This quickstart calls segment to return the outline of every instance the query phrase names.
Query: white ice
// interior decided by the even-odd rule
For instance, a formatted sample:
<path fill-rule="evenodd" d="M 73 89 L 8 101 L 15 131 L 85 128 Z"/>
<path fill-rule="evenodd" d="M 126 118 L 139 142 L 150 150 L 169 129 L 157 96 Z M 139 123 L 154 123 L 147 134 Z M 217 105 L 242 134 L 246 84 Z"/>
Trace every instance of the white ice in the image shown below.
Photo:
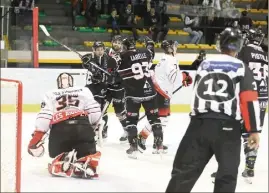
<path fill-rule="evenodd" d="M 115 192 L 164 192 L 169 181 L 174 157 L 176 151 L 179 143 L 189 123 L 189 116 L 185 114 L 174 113 L 171 117 L 170 122 L 164 134 L 165 138 L 164 141 L 169 147 L 169 153 L 161 158 L 159 155 L 152 155 L 152 146 L 153 140 L 152 136 L 148 139 L 147 144 L 148 149 L 146 153 L 140 156 L 138 160 L 132 160 L 127 157 L 125 152 L 128 147 L 128 144 L 123 145 L 119 143 L 119 138 L 123 131 L 117 119 L 114 114 L 109 114 L 109 126 L 108 139 L 101 151 L 102 155 L 100 165 L 100 178 L 97 180 L 88 180 L 68 178 L 51 177 L 47 170 L 47 165 L 50 160 L 47 154 L 40 158 L 34 158 L 27 153 L 27 146 L 34 128 L 35 114 L 29 113 L 23 113 L 23 134 L 22 157 L 22 192 L 28 192 L 32 191 L 37 192 L 58 192 Z M 244 155 L 242 150 L 241 162 L 238 179 L 237 192 L 268 192 L 268 115 L 266 115 L 264 129 L 261 135 L 261 144 L 256 165 L 256 175 L 253 184 L 246 184 L 242 179 L 241 174 L 244 168 Z M 217 166 L 214 156 L 193 188 L 193 192 L 213 192 L 213 185 L 210 175 L 216 170 Z M 140 122 L 140 128 L 142 127 L 143 121 Z"/>

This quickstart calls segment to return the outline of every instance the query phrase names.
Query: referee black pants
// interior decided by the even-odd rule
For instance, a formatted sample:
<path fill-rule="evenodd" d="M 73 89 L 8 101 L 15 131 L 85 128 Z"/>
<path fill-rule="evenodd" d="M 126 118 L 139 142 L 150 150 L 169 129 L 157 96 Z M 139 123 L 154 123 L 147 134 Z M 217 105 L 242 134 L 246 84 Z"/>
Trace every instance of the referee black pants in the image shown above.
<path fill-rule="evenodd" d="M 218 165 L 218 169 L 215 183 L 214 192 L 235 192 L 237 181 L 238 168 L 240 162 L 241 140 L 241 126 L 240 121 L 220 119 L 202 118 L 192 117 L 190 123 L 177 151 L 173 165 L 172 176 L 167 188 L 166 192 L 190 192 L 212 156 L 215 155 Z"/>

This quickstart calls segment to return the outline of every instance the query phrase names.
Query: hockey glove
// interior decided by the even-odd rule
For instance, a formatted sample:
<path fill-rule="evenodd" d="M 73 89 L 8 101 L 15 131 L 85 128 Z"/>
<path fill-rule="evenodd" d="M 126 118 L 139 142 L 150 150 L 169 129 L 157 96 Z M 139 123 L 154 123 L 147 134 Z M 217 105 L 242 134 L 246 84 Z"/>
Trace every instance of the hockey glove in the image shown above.
<path fill-rule="evenodd" d="M 28 148 L 28 153 L 33 156 L 35 157 L 39 157 L 43 156 L 44 152 L 44 150 L 45 150 L 43 146 L 44 142 L 43 138 L 45 134 L 45 133 L 40 131 L 36 131 L 32 134 L 32 138 L 29 143 Z"/>
<path fill-rule="evenodd" d="M 86 69 L 90 69 L 91 67 L 91 65 L 89 61 L 92 59 L 93 55 L 90 53 L 91 54 L 87 54 L 81 57 L 82 63 L 82 67 Z"/>
<path fill-rule="evenodd" d="M 111 85 L 118 84 L 120 83 L 122 79 L 121 78 L 118 72 L 116 71 L 112 71 L 111 74 L 111 76 L 108 76 L 107 79 L 107 83 Z"/>
<path fill-rule="evenodd" d="M 104 76 L 103 76 L 102 72 L 97 72 L 93 74 L 92 77 L 93 82 L 103 82 L 104 80 L 103 81 Z"/>
<path fill-rule="evenodd" d="M 183 81 L 182 82 L 183 86 L 187 87 L 188 86 L 192 84 L 192 78 L 189 74 L 188 72 L 184 71 L 182 73 L 183 77 Z"/>

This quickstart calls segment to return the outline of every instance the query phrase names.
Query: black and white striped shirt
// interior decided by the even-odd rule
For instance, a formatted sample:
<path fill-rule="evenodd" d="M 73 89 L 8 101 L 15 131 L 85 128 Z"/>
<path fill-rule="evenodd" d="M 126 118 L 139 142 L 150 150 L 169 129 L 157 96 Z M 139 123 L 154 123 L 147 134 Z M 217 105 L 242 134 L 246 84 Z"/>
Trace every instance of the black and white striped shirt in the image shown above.
<path fill-rule="evenodd" d="M 258 129 L 259 119 L 259 107 L 257 99 L 257 87 L 250 69 L 246 67 L 242 61 L 236 58 L 224 54 L 221 56 L 213 56 L 203 61 L 199 67 L 195 78 L 194 89 L 194 93 L 192 97 L 191 106 L 192 111 L 190 116 L 213 112 L 226 115 L 236 120 L 240 120 L 243 118 L 248 125 L 247 129 L 254 131 Z"/>

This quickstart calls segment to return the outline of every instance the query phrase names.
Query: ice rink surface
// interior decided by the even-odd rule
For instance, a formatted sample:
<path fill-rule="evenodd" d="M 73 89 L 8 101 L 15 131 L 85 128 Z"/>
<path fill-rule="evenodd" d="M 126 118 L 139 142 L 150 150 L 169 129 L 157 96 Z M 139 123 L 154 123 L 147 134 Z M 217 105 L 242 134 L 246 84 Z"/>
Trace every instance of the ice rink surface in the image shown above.
<path fill-rule="evenodd" d="M 22 192 L 28 192 L 32 191 L 37 192 L 99 192 L 164 192 L 169 180 L 174 156 L 180 141 L 185 132 L 189 122 L 189 118 L 188 114 L 173 113 L 168 126 L 164 132 L 164 144 L 169 145 L 169 152 L 161 158 L 159 155 L 152 155 L 152 148 L 153 140 L 152 135 L 147 141 L 147 150 L 144 154 L 140 154 L 139 160 L 133 160 L 127 157 L 125 152 L 128 148 L 128 144 L 119 144 L 119 138 L 123 131 L 120 124 L 114 114 L 109 114 L 109 124 L 108 139 L 101 150 L 102 154 L 100 165 L 100 178 L 97 180 L 90 180 L 67 178 L 51 177 L 47 170 L 47 166 L 51 159 L 49 158 L 47 152 L 42 158 L 34 158 L 27 153 L 27 146 L 34 128 L 35 117 L 36 113 L 23 113 L 23 133 L 22 156 Z M 255 176 L 253 184 L 246 184 L 242 179 L 241 174 L 244 168 L 244 156 L 242 151 L 241 162 L 238 179 L 237 192 L 268 192 L 268 113 L 265 118 L 266 122 L 261 137 L 261 146 L 259 150 L 256 166 Z M 214 156 L 205 169 L 192 191 L 195 192 L 213 192 L 213 183 L 209 175 L 217 169 L 217 165 Z M 139 130 L 143 127 L 145 119 L 139 123 Z"/>

